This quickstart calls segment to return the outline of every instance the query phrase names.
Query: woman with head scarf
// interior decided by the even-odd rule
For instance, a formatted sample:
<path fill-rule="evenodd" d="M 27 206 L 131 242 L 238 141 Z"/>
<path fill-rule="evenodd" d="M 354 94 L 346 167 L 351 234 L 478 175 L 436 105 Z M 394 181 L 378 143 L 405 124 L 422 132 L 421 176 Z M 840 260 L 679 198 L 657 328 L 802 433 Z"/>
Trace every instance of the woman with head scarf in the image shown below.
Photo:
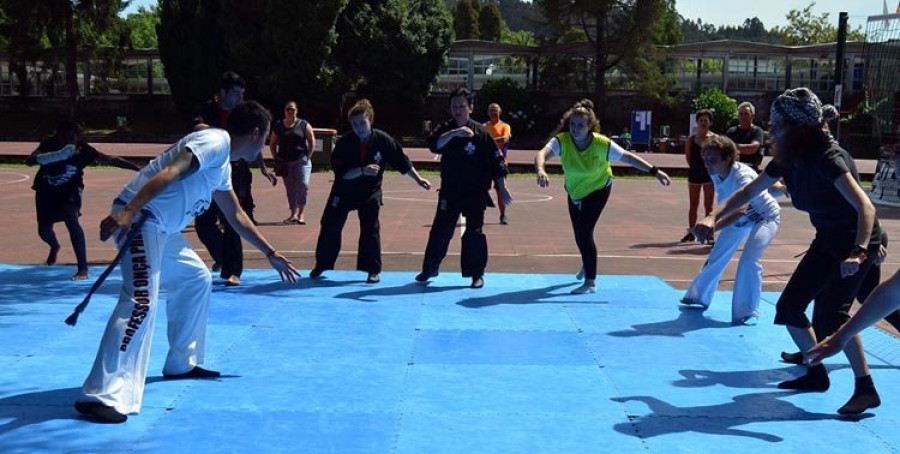
<path fill-rule="evenodd" d="M 835 332 L 849 317 L 848 311 L 864 277 L 881 245 L 881 234 L 874 207 L 860 185 L 856 166 L 850 154 L 841 148 L 825 127 L 826 122 L 837 117 L 836 108 L 823 104 L 809 88 L 797 88 L 786 91 L 775 99 L 770 110 L 770 135 L 778 146 L 774 158 L 754 181 L 735 192 L 733 196 L 695 227 L 695 231 L 701 238 L 711 235 L 716 222 L 744 205 L 783 178 L 795 207 L 808 213 L 816 234 L 777 302 L 775 324 L 785 325 L 794 342 L 804 353 L 816 344 L 816 333 L 827 336 Z M 858 414 L 880 405 L 880 399 L 871 378 L 860 338 L 855 335 L 844 350 L 856 378 L 854 393 L 847 403 L 837 411 L 842 414 Z M 825 392 L 831 384 L 823 364 L 808 366 L 807 375 L 780 383 L 778 388 L 804 391 Z M 807 307 L 815 300 L 811 323 L 805 314 Z"/>

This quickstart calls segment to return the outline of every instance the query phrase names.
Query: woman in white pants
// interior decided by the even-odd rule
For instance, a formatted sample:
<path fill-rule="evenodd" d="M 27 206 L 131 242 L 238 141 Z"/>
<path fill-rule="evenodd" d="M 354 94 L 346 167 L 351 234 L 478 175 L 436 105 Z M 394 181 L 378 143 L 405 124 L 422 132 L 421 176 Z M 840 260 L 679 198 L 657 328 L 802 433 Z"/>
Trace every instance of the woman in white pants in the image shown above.
<path fill-rule="evenodd" d="M 742 210 L 716 223 L 715 230 L 719 230 L 719 238 L 712 249 L 706 263 L 690 285 L 681 303 L 690 306 L 706 308 L 711 304 L 712 298 L 724 271 L 742 243 L 746 239 L 736 272 L 732 302 L 732 324 L 755 325 L 759 316 L 758 309 L 762 285 L 763 270 L 760 259 L 776 234 L 780 221 L 780 206 L 768 191 L 755 198 Z M 720 203 L 722 203 L 738 189 L 750 183 L 758 175 L 750 167 L 737 161 L 738 152 L 734 143 L 725 136 L 710 136 L 704 143 L 701 151 L 704 163 L 712 179 Z"/>

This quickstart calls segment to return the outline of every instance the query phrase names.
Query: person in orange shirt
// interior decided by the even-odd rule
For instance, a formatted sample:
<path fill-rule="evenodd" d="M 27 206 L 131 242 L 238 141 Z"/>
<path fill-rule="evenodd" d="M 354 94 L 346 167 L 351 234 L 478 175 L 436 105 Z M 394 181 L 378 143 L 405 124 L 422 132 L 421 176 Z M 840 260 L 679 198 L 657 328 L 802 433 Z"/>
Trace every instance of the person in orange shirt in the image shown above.
<path fill-rule="evenodd" d="M 509 124 L 499 119 L 502 112 L 501 107 L 496 103 L 491 103 L 488 108 L 488 112 L 489 121 L 483 125 L 492 136 L 505 161 L 507 160 L 507 155 L 509 147 L 509 140 L 511 137 L 511 128 Z M 495 191 L 497 192 L 498 206 L 500 213 L 500 224 L 504 225 L 508 225 L 508 218 L 505 213 L 506 208 L 498 189 L 495 185 Z"/>

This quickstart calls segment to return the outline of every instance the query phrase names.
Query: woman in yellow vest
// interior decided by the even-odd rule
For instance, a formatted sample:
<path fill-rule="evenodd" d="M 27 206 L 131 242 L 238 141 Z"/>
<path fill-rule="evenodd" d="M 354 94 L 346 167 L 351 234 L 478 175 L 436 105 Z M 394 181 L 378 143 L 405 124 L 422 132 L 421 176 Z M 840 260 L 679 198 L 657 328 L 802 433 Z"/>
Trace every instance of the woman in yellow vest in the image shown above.
<path fill-rule="evenodd" d="M 563 115 L 556 133 L 536 155 L 535 164 L 538 185 L 546 188 L 549 184 L 549 178 L 545 170 L 545 161 L 549 158 L 559 155 L 565 177 L 565 188 L 568 195 L 569 212 L 577 246 L 582 257 L 583 267 L 577 278 L 585 280 L 581 286 L 572 290 L 572 294 L 594 293 L 597 268 L 597 250 L 593 237 L 593 231 L 610 195 L 612 182 L 611 160 L 621 162 L 655 176 L 663 186 L 672 183 L 665 173 L 635 154 L 622 148 L 607 137 L 599 134 L 599 126 L 590 100 L 585 99 L 577 103 Z"/>

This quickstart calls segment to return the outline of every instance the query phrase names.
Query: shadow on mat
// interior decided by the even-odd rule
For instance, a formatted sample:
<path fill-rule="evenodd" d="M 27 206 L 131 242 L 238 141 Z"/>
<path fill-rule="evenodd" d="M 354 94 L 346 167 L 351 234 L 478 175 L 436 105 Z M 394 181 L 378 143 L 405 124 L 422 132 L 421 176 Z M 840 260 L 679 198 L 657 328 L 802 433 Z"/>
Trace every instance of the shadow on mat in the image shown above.
<path fill-rule="evenodd" d="M 333 296 L 333 298 L 350 299 L 367 302 L 378 302 L 377 297 L 383 297 L 420 294 L 429 294 L 470 288 L 467 286 L 442 286 L 438 287 L 416 282 L 412 282 L 401 286 L 387 287 L 381 287 L 363 290 L 341 293 Z M 342 281 L 341 286 L 347 283 Z"/>
<path fill-rule="evenodd" d="M 0 437 L 15 430 L 56 420 L 84 420 L 74 408 L 74 403 L 82 397 L 82 387 L 77 387 L 59 389 L 45 390 L 9 396 L 0 399 L 0 421 L 8 421 L 0 425 Z M 55 440 L 44 430 L 38 431 L 22 431 L 23 436 L 17 436 L 16 440 L 20 442 L 21 452 L 38 451 L 51 452 L 59 448 L 54 449 Z M 186 382 L 192 379 L 176 380 L 169 380 L 161 376 L 147 377 L 146 384 L 162 382 Z M 4 452 L 14 451 L 13 447 L 8 440 L 4 440 L 3 447 Z M 239 375 L 223 375 L 215 380 L 229 378 L 239 378 Z M 23 435 L 34 432 L 35 436 L 33 440 Z"/>
<path fill-rule="evenodd" d="M 608 332 L 609 335 L 617 337 L 658 336 L 683 337 L 686 333 L 703 329 L 735 328 L 730 322 L 717 321 L 704 316 L 702 311 L 696 310 L 682 310 L 676 319 L 667 321 L 651 323 L 632 325 L 631 329 L 618 331 Z"/>
<path fill-rule="evenodd" d="M 217 292 L 258 295 L 275 294 L 281 292 L 292 292 L 299 289 L 312 288 L 320 288 L 339 287 L 354 283 L 362 283 L 366 281 L 333 281 L 323 278 L 319 278 L 315 279 L 307 277 L 302 277 L 295 283 L 280 280 L 276 271 L 273 270 L 272 280 L 264 283 L 258 283 L 258 280 L 244 280 L 241 285 L 232 287 L 225 286 L 224 282 L 214 283 L 213 286 L 214 293 L 213 298 Z"/>
<path fill-rule="evenodd" d="M 720 385 L 731 388 L 774 388 L 778 382 L 797 378 L 805 373 L 806 367 L 797 365 L 788 365 L 780 368 L 751 371 L 720 371 L 687 369 L 678 371 L 683 379 L 671 382 L 674 386 L 684 388 L 696 388 L 716 386 Z M 848 364 L 827 365 L 828 373 L 850 368 Z M 868 369 L 875 369 L 896 370 L 896 367 L 887 365 L 870 365 Z"/>
<path fill-rule="evenodd" d="M 751 438 L 772 443 L 783 442 L 783 437 L 762 432 L 738 429 L 734 427 L 758 423 L 768 423 L 782 424 L 787 421 L 849 420 L 836 414 L 809 412 L 779 398 L 795 395 L 794 391 L 745 394 L 733 397 L 733 402 L 715 405 L 688 407 L 677 407 L 654 397 L 646 396 L 633 396 L 610 399 L 622 403 L 632 401 L 644 402 L 653 413 L 642 416 L 628 414 L 631 422 L 615 424 L 614 428 L 617 432 L 641 438 L 647 438 L 677 433 L 699 433 L 718 436 L 730 436 Z M 870 417 L 873 414 L 862 414 L 851 419 L 856 421 Z"/>
<path fill-rule="evenodd" d="M 0 270 L 0 296 L 0 316 L 20 315 L 19 309 L 23 310 L 22 314 L 32 312 L 27 306 L 17 306 L 23 304 L 38 302 L 53 304 L 74 305 L 81 301 L 102 271 L 94 267 L 90 269 L 91 276 L 89 280 L 79 281 L 71 281 L 70 277 L 74 271 L 74 267 L 62 266 L 3 266 Z M 121 284 L 121 276 L 111 276 L 100 287 L 95 294 L 95 298 L 102 296 L 118 297 Z"/>
<path fill-rule="evenodd" d="M 456 303 L 461 306 L 469 308 L 478 308 L 503 304 L 510 304 L 514 305 L 527 304 L 543 304 L 547 303 L 558 304 L 608 304 L 608 301 L 570 299 L 564 300 L 558 298 L 564 297 L 575 298 L 576 296 L 568 293 L 562 294 L 554 292 L 563 288 L 572 287 L 572 283 L 549 286 L 541 288 L 505 293 L 482 297 L 466 298 Z M 588 294 L 589 297 L 597 294 Z"/>
<path fill-rule="evenodd" d="M 81 419 L 73 406 L 75 401 L 81 397 L 81 387 L 49 390 L 45 390 L 9 396 L 0 399 L 0 420 L 8 421 L 0 425 L 0 436 L 23 427 L 40 424 L 54 420 L 60 420 Z M 47 439 L 45 443 L 52 444 L 52 439 Z M 42 446 L 35 446 L 32 448 L 37 449 Z M 7 445 L 4 449 L 10 449 Z"/>

